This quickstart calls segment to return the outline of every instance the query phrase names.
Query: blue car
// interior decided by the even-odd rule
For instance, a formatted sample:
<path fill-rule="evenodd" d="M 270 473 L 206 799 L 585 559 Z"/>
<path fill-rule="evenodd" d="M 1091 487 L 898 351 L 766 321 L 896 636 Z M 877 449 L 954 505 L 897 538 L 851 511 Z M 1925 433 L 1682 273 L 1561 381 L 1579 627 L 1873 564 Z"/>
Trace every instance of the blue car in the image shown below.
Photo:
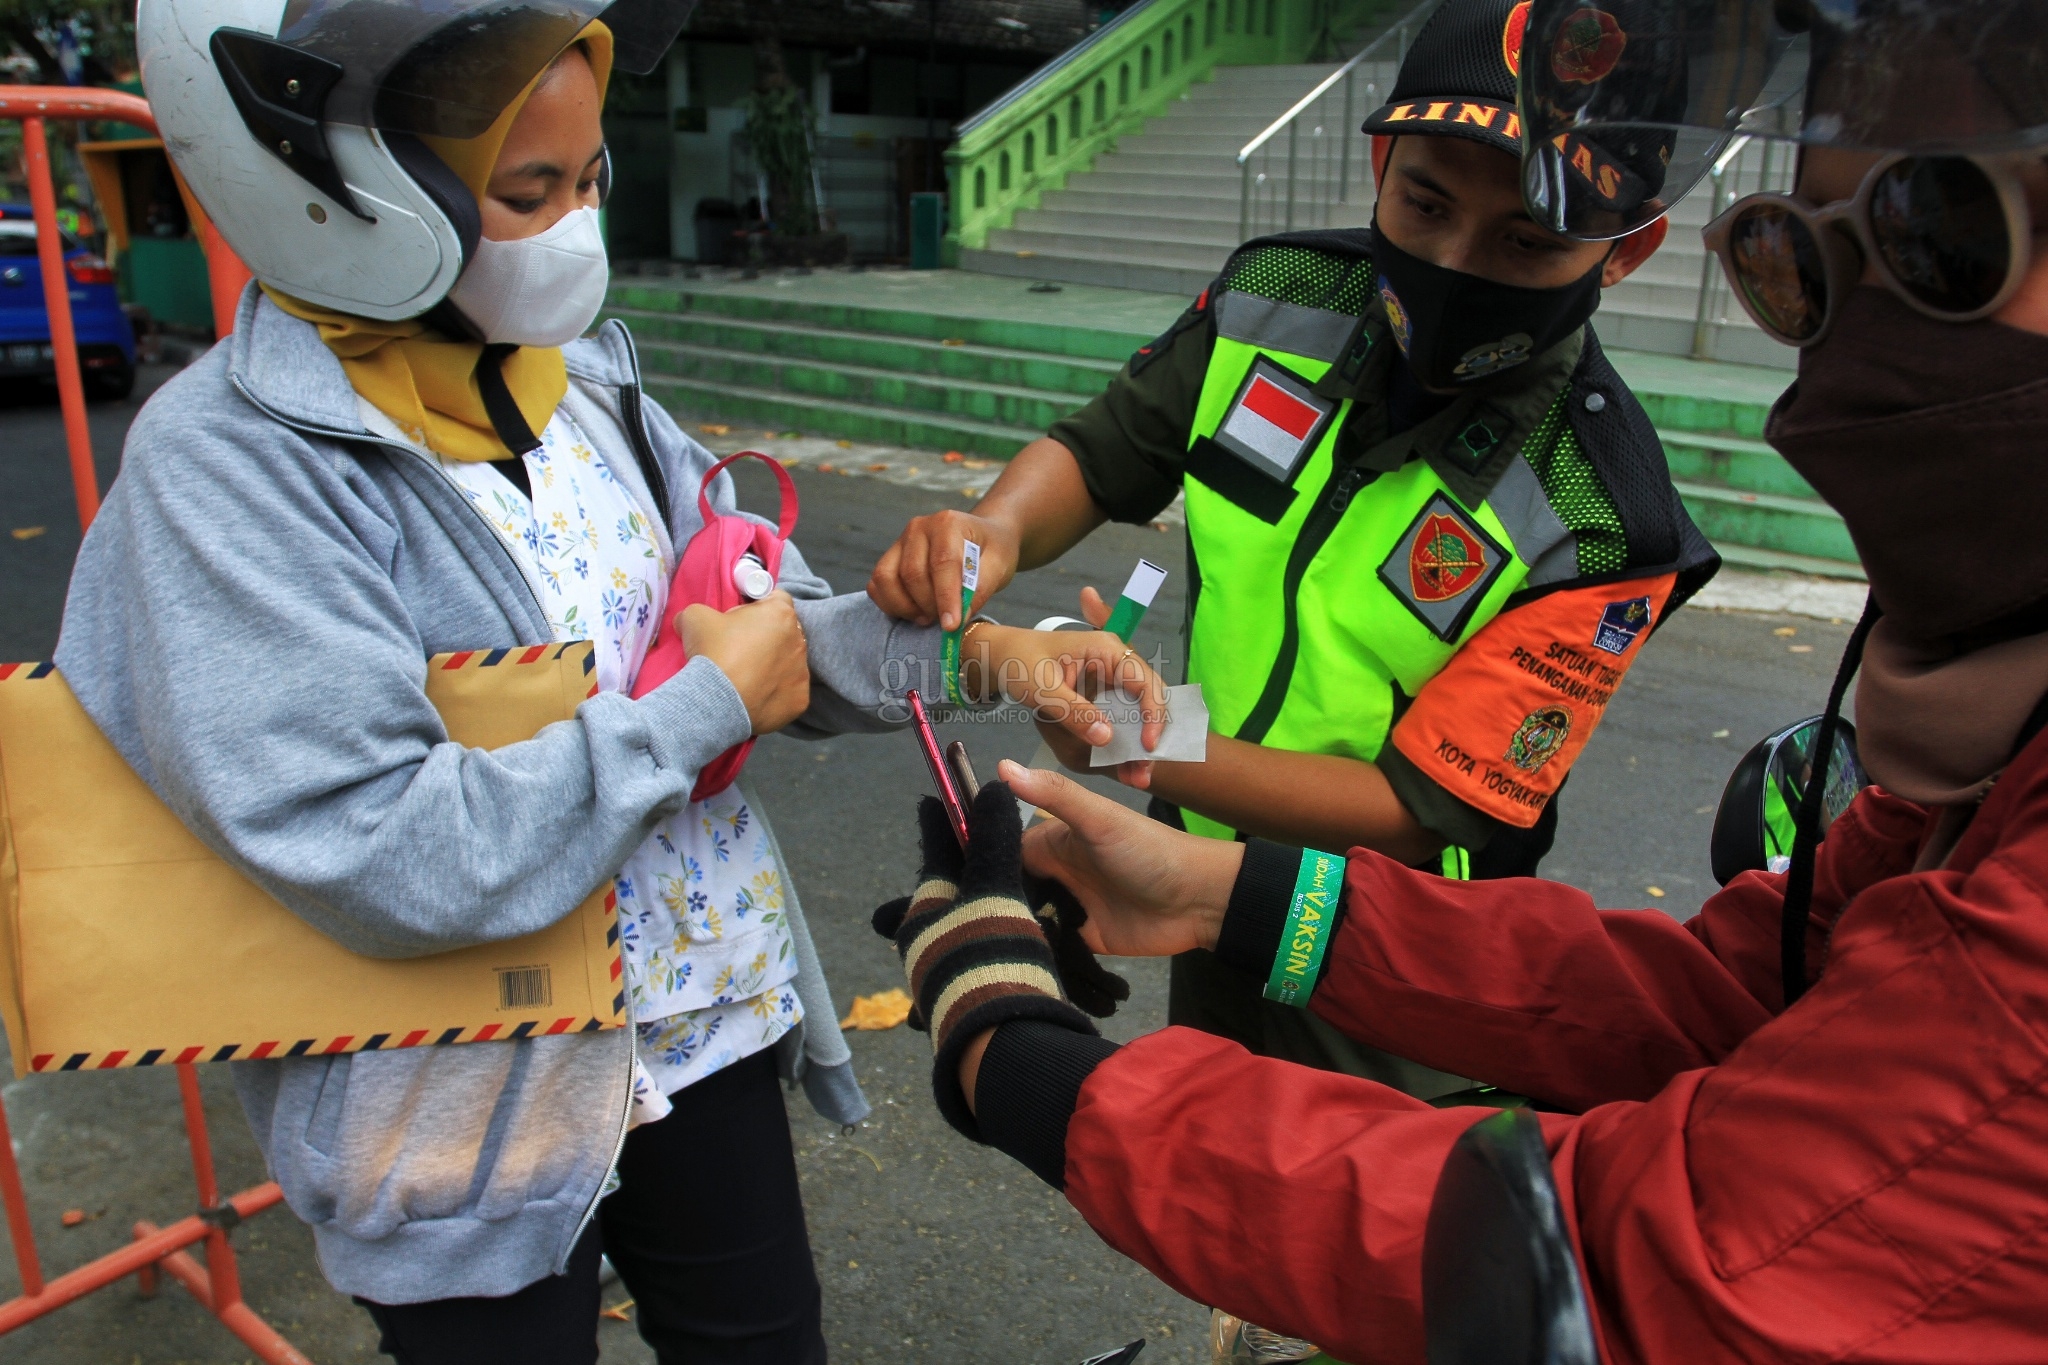
<path fill-rule="evenodd" d="M 131 392 L 135 379 L 136 348 L 132 327 L 117 298 L 114 272 L 103 259 L 60 228 L 69 285 L 69 296 L 82 373 L 88 398 L 121 399 Z M 0 378 L 55 376 L 55 363 L 32 212 L 27 204 L 0 203 Z"/>

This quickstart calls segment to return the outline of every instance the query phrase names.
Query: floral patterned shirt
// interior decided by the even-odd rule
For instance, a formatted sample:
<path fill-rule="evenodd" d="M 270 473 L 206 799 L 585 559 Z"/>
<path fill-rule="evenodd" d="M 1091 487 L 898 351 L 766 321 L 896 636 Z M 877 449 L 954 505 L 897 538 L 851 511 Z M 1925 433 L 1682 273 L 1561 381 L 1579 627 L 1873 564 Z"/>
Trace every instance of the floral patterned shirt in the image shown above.
<path fill-rule="evenodd" d="M 785 914 L 781 868 L 745 798 L 735 786 L 664 819 L 615 876 L 626 981 L 639 1041 L 633 1123 L 651 1121 L 668 1112 L 667 1096 L 774 1043 L 803 1018 L 795 988 L 796 958 Z M 525 456 L 531 498 L 488 463 L 439 459 L 442 471 L 505 541 L 533 586 L 558 640 L 595 640 L 597 683 L 602 690 L 628 690 L 659 628 L 672 572 L 631 492 L 619 485 L 567 413 L 559 409 L 541 435 L 542 446 Z M 396 427 L 365 402 L 365 419 L 382 434 L 396 434 Z"/>

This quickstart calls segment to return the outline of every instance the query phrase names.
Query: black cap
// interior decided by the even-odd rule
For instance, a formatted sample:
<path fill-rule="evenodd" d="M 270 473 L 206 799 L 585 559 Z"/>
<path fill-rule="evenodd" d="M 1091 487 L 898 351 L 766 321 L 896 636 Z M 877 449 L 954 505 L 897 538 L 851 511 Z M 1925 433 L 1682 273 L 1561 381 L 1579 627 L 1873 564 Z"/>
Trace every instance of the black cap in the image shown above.
<path fill-rule="evenodd" d="M 1531 0 L 1447 0 L 1428 19 L 1407 51 L 1389 101 L 1366 118 L 1362 130 L 1372 134 L 1457 136 L 1479 141 L 1519 157 L 1521 148 L 1516 85 L 1522 39 Z"/>
<path fill-rule="evenodd" d="M 1516 93 L 1524 38 L 1532 0 L 1445 0 L 1426 22 L 1405 55 L 1390 101 L 1367 117 L 1361 129 L 1369 134 L 1455 136 L 1482 142 L 1520 158 L 1523 148 Z M 1668 127 L 1612 129 L 1572 137 L 1560 150 L 1568 170 L 1585 182 L 1580 191 L 1593 207 L 1619 213 L 1651 201 L 1662 187 L 1673 136 Z M 1612 13 L 1588 2 L 1572 14 L 1552 56 L 1559 78 L 1588 85 L 1609 73 L 1629 40 Z"/>

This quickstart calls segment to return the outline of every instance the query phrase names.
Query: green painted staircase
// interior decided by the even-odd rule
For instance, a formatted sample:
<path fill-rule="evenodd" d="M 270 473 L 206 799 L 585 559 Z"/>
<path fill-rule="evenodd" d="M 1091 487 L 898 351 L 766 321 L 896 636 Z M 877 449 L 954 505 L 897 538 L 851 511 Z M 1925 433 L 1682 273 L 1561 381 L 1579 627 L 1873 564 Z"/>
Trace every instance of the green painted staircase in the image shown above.
<path fill-rule="evenodd" d="M 1136 348 L 1150 340 L 1182 306 L 1177 298 L 1114 290 L 1120 309 L 1089 313 L 1086 294 L 1064 309 L 1056 298 L 1027 311 L 1003 295 L 979 307 L 973 289 L 1002 287 L 1022 296 L 1016 283 L 944 272 L 966 283 L 940 306 L 889 284 L 885 275 L 775 280 L 621 278 L 613 286 L 608 314 L 626 320 L 637 340 L 648 392 L 685 422 L 715 421 L 872 443 L 1005 458 L 1102 389 Z M 1657 424 L 1675 481 L 1697 522 L 1734 566 L 1855 578 L 1862 575 L 1841 520 L 1760 437 L 1770 405 L 1786 382 L 1785 372 L 1615 350 L 1610 354 Z"/>

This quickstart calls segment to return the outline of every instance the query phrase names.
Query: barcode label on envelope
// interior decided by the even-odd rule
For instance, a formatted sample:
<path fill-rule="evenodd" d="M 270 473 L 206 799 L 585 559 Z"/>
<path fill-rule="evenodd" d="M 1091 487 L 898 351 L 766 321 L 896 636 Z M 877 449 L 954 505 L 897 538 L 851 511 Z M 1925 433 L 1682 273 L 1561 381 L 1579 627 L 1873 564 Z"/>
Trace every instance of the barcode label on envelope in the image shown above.
<path fill-rule="evenodd" d="M 499 1009 L 504 1010 L 526 1009 L 552 1004 L 551 970 L 547 965 L 494 969 L 497 978 L 499 994 Z"/>

